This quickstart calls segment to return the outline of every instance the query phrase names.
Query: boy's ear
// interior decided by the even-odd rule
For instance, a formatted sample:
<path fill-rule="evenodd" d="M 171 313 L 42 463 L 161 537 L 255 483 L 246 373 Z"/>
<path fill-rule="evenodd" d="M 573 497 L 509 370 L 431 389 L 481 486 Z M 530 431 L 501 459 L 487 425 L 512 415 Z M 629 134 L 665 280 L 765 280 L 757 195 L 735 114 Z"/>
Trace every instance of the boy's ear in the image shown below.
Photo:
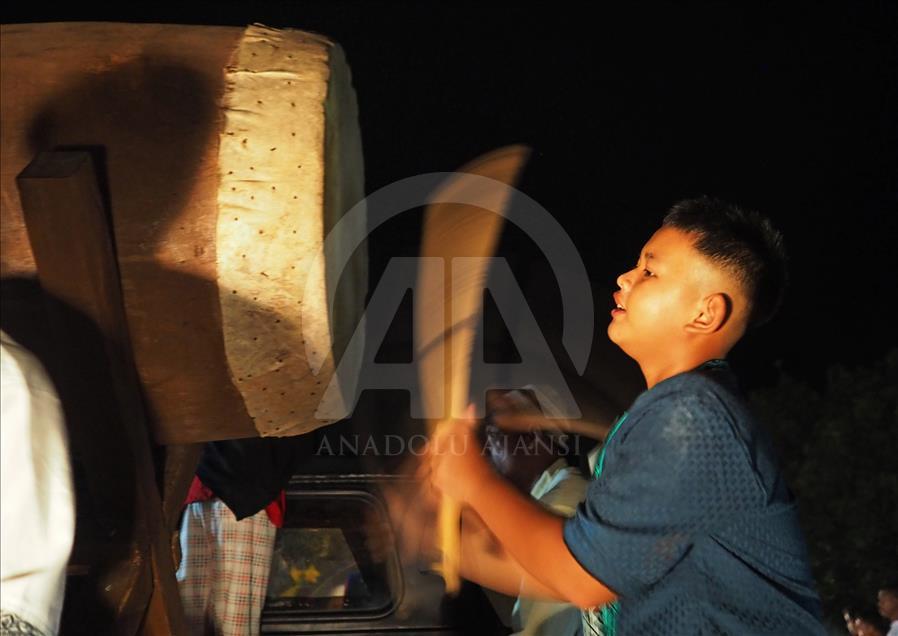
<path fill-rule="evenodd" d="M 733 306 L 731 298 L 726 293 L 716 293 L 706 297 L 701 301 L 698 314 L 685 326 L 686 332 L 697 334 L 710 334 L 716 332 L 726 324 L 732 314 Z"/>

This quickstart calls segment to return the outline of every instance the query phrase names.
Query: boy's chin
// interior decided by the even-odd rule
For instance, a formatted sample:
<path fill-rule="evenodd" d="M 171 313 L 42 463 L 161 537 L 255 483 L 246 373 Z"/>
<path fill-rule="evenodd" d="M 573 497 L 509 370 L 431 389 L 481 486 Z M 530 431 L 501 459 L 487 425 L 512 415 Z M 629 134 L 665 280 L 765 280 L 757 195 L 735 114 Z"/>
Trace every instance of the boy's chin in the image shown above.
<path fill-rule="evenodd" d="M 622 325 L 613 320 L 609 323 L 606 330 L 608 336 L 611 341 L 621 347 L 621 340 L 623 339 L 623 335 L 621 332 Z"/>
<path fill-rule="evenodd" d="M 621 332 L 620 326 L 613 322 L 608 325 L 607 334 L 610 341 L 616 345 L 626 354 L 631 358 L 638 361 L 633 343 L 628 342 L 625 336 Z"/>
<path fill-rule="evenodd" d="M 623 341 L 622 335 L 620 332 L 619 325 L 617 325 L 612 321 L 608 326 L 606 332 L 610 341 L 612 342 L 629 354 L 627 351 Z"/>

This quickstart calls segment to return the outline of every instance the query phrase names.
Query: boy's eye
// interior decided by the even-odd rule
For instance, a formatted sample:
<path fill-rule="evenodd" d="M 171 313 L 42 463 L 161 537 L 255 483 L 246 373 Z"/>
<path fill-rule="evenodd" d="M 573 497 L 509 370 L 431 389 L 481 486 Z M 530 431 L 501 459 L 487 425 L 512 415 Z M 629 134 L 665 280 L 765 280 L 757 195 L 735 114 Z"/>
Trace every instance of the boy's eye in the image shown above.
<path fill-rule="evenodd" d="M 650 271 L 647 269 L 643 269 L 644 276 L 647 277 L 651 277 L 655 275 Z"/>

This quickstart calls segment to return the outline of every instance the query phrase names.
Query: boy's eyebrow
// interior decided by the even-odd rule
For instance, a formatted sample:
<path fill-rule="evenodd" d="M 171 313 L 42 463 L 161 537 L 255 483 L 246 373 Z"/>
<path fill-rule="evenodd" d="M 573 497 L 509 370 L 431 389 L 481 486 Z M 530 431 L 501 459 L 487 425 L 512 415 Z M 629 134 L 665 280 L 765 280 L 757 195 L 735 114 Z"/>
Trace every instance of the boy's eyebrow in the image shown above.
<path fill-rule="evenodd" d="M 642 252 L 640 257 L 637 261 L 637 263 L 643 260 L 647 261 L 652 260 L 657 260 L 654 253 L 649 251 Z"/>

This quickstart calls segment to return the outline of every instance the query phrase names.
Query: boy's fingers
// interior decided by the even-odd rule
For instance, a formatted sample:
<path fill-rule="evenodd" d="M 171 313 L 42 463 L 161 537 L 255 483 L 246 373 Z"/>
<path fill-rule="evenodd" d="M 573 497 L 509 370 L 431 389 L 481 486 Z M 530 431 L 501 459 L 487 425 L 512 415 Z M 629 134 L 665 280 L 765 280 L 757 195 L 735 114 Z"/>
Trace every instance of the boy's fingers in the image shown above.
<path fill-rule="evenodd" d="M 424 456 L 422 460 L 415 470 L 414 477 L 418 483 L 423 483 L 428 480 L 429 480 L 432 469 L 432 458 L 428 456 Z"/>
<path fill-rule="evenodd" d="M 428 518 L 429 514 L 424 507 L 418 505 L 419 501 L 408 492 L 405 496 L 408 502 L 403 509 L 403 513 L 395 525 L 395 530 L 399 549 L 401 554 L 405 559 L 416 560 L 419 556 L 423 546 L 428 543 L 427 532 Z"/>
<path fill-rule="evenodd" d="M 384 497 L 386 501 L 388 512 L 393 528 L 399 531 L 406 513 L 406 500 L 395 491 L 390 490 L 384 493 Z"/>
<path fill-rule="evenodd" d="M 436 516 L 438 497 L 428 478 L 432 470 L 429 461 L 420 461 L 415 471 L 415 475 L 421 477 L 420 481 L 408 483 L 402 486 L 384 488 L 383 494 L 394 533 L 397 548 L 404 561 L 413 562 L 428 558 L 433 551 L 436 533 Z M 375 548 L 378 540 L 374 540 Z"/>

